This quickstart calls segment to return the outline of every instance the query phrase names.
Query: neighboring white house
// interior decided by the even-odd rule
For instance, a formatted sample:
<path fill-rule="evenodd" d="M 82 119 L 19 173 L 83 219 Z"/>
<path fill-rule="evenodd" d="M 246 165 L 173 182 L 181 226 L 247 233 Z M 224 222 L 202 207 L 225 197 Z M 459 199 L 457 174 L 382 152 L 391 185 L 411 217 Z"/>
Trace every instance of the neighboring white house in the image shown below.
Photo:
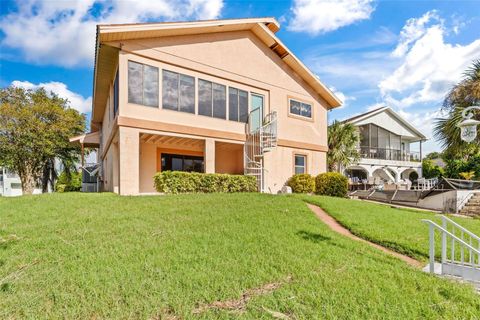
<path fill-rule="evenodd" d="M 20 178 L 15 174 L 5 168 L 0 167 L 0 196 L 18 196 L 22 195 L 22 191 Z"/>
<path fill-rule="evenodd" d="M 359 150 L 361 158 L 358 162 L 346 168 L 346 174 L 354 180 L 373 180 L 384 183 L 394 183 L 408 180 L 413 171 L 417 173 L 418 177 L 422 177 L 422 143 L 428 139 L 425 136 L 389 107 L 382 107 L 360 115 L 345 120 L 344 123 L 352 123 L 358 128 L 360 136 Z"/>
<path fill-rule="evenodd" d="M 10 197 L 13 196 L 20 196 L 23 194 L 21 181 L 18 175 L 4 167 L 0 167 L 0 196 Z M 40 186 L 34 189 L 33 194 L 41 194 L 42 190 Z M 48 192 L 51 192 L 50 187 Z"/>

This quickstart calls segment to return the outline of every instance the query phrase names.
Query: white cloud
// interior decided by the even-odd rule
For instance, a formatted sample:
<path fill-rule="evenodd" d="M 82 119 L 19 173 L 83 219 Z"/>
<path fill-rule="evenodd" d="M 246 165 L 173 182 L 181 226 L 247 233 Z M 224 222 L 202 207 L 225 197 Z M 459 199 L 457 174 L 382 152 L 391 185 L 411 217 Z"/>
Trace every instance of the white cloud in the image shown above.
<path fill-rule="evenodd" d="M 342 92 L 331 86 L 331 87 L 328 88 L 335 94 L 337 98 L 341 100 L 342 104 L 341 107 L 337 108 L 338 110 L 347 106 L 347 101 L 355 101 L 356 99 L 355 97 L 351 96 L 347 96 Z"/>
<path fill-rule="evenodd" d="M 35 90 L 42 87 L 48 92 L 53 92 L 60 97 L 68 100 L 71 107 L 77 110 L 82 113 L 91 112 L 92 101 L 92 97 L 85 98 L 81 95 L 77 93 L 73 92 L 68 89 L 67 85 L 61 82 L 53 82 L 34 84 L 30 82 L 26 81 L 20 81 L 16 80 L 11 83 L 12 86 Z"/>
<path fill-rule="evenodd" d="M 374 9 L 373 0 L 295 0 L 292 8 L 293 16 L 287 28 L 292 31 L 307 32 L 313 34 L 326 33 L 354 23 L 363 20 L 369 19 Z"/>
<path fill-rule="evenodd" d="M 402 29 L 400 33 L 400 38 L 396 48 L 391 54 L 395 57 L 400 57 L 405 55 L 409 49 L 410 45 L 421 38 L 427 30 L 427 24 L 432 21 L 442 22 L 440 18 L 437 14 L 435 10 L 425 13 L 421 18 L 412 18 L 408 20 L 405 25 Z"/>
<path fill-rule="evenodd" d="M 208 19 L 217 18 L 220 14 L 223 4 L 222 0 L 110 0 L 105 1 L 97 0 L 85 0 L 67 1 L 17 0 L 18 11 L 9 13 L 0 19 L 0 29 L 5 35 L 0 45 L 10 48 L 19 50 L 27 61 L 39 64 L 52 64 L 70 67 L 80 65 L 91 64 L 93 60 L 96 25 L 107 23 L 130 23 L 155 20 Z"/>
<path fill-rule="evenodd" d="M 448 31 L 444 26 L 443 22 L 435 12 L 429 12 L 417 19 L 409 19 L 402 30 L 399 43 L 391 55 L 400 60 L 400 65 L 389 75 L 380 82 L 379 86 L 383 99 L 391 105 L 404 108 L 421 103 L 436 103 L 442 100 L 450 88 L 461 79 L 463 71 L 476 59 L 480 58 L 480 38 L 466 45 L 446 43 L 445 36 Z"/>

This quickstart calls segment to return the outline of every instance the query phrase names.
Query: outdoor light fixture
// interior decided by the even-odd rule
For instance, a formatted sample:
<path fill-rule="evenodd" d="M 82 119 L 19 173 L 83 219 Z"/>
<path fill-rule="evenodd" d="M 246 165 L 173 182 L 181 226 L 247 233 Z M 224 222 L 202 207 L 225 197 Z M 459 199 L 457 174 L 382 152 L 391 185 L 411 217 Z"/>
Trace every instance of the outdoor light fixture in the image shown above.
<path fill-rule="evenodd" d="M 464 120 L 457 125 L 461 128 L 461 138 L 463 141 L 470 142 L 474 141 L 477 135 L 477 127 L 480 123 L 480 121 L 478 121 L 471 118 L 474 116 L 473 110 L 475 109 L 480 110 L 480 106 L 470 106 L 463 110 L 462 115 L 463 119 Z"/>

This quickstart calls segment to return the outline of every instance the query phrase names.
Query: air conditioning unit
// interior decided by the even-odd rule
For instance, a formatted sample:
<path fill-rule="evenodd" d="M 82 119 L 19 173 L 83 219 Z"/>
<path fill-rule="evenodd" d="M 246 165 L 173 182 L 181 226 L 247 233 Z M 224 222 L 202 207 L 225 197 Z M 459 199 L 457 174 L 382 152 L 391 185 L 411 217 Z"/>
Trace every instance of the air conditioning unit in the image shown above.
<path fill-rule="evenodd" d="M 82 183 L 82 192 L 98 192 L 97 183 Z"/>

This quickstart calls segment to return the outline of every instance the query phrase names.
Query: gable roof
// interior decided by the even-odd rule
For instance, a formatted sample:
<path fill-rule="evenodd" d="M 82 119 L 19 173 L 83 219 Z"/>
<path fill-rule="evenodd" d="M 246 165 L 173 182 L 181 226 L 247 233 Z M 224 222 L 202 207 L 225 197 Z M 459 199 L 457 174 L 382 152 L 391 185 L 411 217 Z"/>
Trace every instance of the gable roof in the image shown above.
<path fill-rule="evenodd" d="M 329 109 L 339 107 L 342 103 L 329 88 L 324 85 L 317 76 L 312 73 L 275 35 L 280 26 L 274 17 L 261 18 L 233 19 L 182 22 L 147 23 L 127 24 L 117 24 L 97 25 L 94 76 L 92 122 L 100 122 L 103 115 L 104 107 L 108 98 L 108 89 L 112 79 L 115 66 L 117 62 L 119 49 L 102 44 L 106 42 L 137 39 L 212 33 L 248 30 L 252 32 L 273 51 L 327 102 Z"/>
<path fill-rule="evenodd" d="M 414 127 L 407 121 L 392 109 L 388 106 L 384 106 L 356 116 L 347 119 L 342 121 L 342 122 L 346 123 L 350 123 L 354 124 L 374 116 L 380 113 L 385 112 L 389 114 L 400 123 L 411 131 L 416 135 L 423 140 L 427 140 L 427 137 Z"/>

